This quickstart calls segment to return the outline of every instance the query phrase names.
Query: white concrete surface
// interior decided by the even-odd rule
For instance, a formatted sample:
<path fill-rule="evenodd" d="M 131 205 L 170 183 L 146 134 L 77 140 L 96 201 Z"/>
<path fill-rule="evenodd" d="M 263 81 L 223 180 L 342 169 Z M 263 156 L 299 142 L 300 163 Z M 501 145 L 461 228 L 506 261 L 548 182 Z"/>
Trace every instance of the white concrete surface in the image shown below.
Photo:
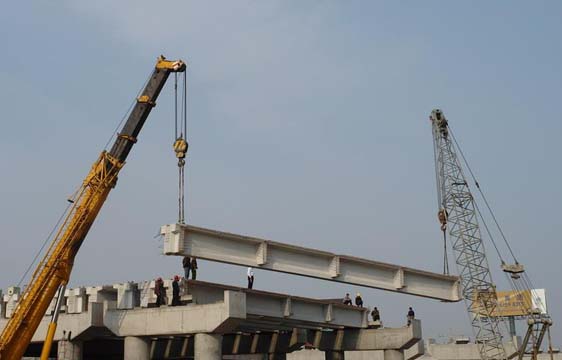
<path fill-rule="evenodd" d="M 58 342 L 57 349 L 57 360 L 82 360 L 83 343 L 79 341 L 73 341 L 73 342 L 66 340 L 62 340 Z"/>
<path fill-rule="evenodd" d="M 164 246 L 163 251 L 165 255 L 192 256 L 208 260 L 281 272 L 391 291 L 446 301 L 460 301 L 459 278 L 366 259 L 332 253 L 256 238 L 233 234 L 188 225 L 173 224 L 162 226 L 161 232 L 164 237 Z"/>
<path fill-rule="evenodd" d="M 222 335 L 212 334 L 200 333 L 195 335 L 195 347 L 194 352 L 195 356 L 195 360 L 222 360 Z"/>
<path fill-rule="evenodd" d="M 124 360 L 150 360 L 150 345 L 149 340 L 144 338 L 134 337 L 129 336 L 124 338 Z"/>

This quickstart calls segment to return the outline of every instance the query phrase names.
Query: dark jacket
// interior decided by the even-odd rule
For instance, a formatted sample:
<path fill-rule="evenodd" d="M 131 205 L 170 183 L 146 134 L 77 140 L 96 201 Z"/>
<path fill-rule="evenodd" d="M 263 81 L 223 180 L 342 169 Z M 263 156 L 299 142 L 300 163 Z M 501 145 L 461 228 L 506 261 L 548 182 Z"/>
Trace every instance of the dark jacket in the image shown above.
<path fill-rule="evenodd" d="M 179 286 L 178 281 L 174 280 L 172 283 L 173 296 L 175 297 L 179 297 L 180 290 Z"/>
<path fill-rule="evenodd" d="M 196 258 L 192 258 L 191 261 L 191 268 L 193 269 L 197 269 L 198 267 Z"/>
<path fill-rule="evenodd" d="M 191 264 L 191 260 L 190 257 L 186 256 L 185 256 L 182 261 L 183 268 L 190 268 Z"/>
<path fill-rule="evenodd" d="M 159 296 L 163 295 L 164 291 L 163 286 L 164 288 L 164 285 L 163 281 L 159 280 L 156 280 L 155 283 L 154 291 L 155 295 Z"/>

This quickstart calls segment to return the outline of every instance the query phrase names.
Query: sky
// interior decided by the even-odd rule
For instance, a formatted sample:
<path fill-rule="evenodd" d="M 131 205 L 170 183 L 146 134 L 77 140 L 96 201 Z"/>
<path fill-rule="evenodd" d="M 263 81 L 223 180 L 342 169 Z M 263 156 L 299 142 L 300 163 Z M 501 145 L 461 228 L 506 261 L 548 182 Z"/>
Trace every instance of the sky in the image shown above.
<path fill-rule="evenodd" d="M 188 138 L 190 146 L 186 168 L 187 220 L 190 224 L 433 271 L 442 272 L 442 241 L 438 223 L 431 130 L 428 117 L 433 108 L 442 108 L 519 259 L 526 266 L 536 288 L 546 288 L 550 312 L 554 320 L 553 339 L 556 346 L 562 345 L 562 313 L 560 217 L 562 206 L 561 134 L 562 52 L 562 3 L 552 1 L 441 2 L 437 1 L 170 1 L 159 7 L 148 1 L 42 2 L 5 4 L 0 15 L 3 51 L 0 60 L 0 96 L 2 104 L 0 139 L 0 243 L 0 289 L 17 283 L 66 206 L 66 199 L 83 180 L 161 54 L 188 62 Z M 77 256 L 70 286 L 79 286 L 168 277 L 181 273 L 181 258 L 161 255 L 162 241 L 156 235 L 161 225 L 177 221 L 177 168 L 173 150 L 173 90 L 169 83 L 161 94 L 114 188 Z M 403 326 L 408 306 L 413 306 L 423 323 L 424 337 L 442 339 L 471 332 L 463 303 L 446 304 L 433 300 L 258 270 L 254 288 L 311 297 L 333 298 L 360 291 L 367 306 L 378 306 L 385 326 Z M 198 277 L 202 280 L 241 286 L 245 284 L 245 268 L 201 261 Z M 499 289 L 506 286 L 497 258 L 486 238 L 488 257 Z"/>

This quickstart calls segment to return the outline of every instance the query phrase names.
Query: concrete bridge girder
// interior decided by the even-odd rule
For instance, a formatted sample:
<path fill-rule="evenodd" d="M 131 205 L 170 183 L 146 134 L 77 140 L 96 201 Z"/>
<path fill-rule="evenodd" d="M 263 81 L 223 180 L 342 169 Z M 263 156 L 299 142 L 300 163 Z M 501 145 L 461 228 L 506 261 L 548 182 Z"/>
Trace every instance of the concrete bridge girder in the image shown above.
<path fill-rule="evenodd" d="M 374 288 L 451 302 L 461 301 L 459 278 L 455 276 L 444 275 L 376 261 L 343 255 L 281 243 L 263 239 L 233 234 L 188 225 L 172 224 L 162 226 L 161 233 L 164 237 L 163 253 L 167 255 L 190 256 L 208 260 L 280 272 Z"/>

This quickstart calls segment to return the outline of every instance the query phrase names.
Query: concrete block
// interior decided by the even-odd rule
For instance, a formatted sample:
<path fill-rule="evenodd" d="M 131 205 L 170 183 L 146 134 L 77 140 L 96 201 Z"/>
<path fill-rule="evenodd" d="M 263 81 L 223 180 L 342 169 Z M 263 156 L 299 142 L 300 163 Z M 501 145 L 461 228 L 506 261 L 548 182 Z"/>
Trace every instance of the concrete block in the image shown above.
<path fill-rule="evenodd" d="M 138 284 L 133 282 L 125 282 L 127 283 L 114 284 L 112 288 L 117 289 L 117 309 L 132 309 L 136 307 L 140 306 L 140 293 L 138 288 Z"/>
<path fill-rule="evenodd" d="M 5 308 L 5 317 L 9 319 L 12 315 L 19 301 L 20 297 L 20 288 L 18 287 L 8 287 L 7 292 L 4 296 Z"/>
<path fill-rule="evenodd" d="M 117 290 L 112 287 L 114 286 L 108 285 L 103 285 L 97 286 L 86 287 L 86 293 L 88 302 L 102 303 L 105 301 L 117 301 Z"/>
<path fill-rule="evenodd" d="M 180 224 L 169 224 L 161 227 L 161 233 L 164 237 L 164 242 L 163 250 L 165 254 L 180 254 L 184 249 L 184 232 Z"/>
<path fill-rule="evenodd" d="M 81 313 L 87 311 L 87 295 L 85 286 L 72 289 L 68 289 L 65 291 L 66 313 L 73 314 Z"/>
<path fill-rule="evenodd" d="M 7 288 L 7 292 L 6 295 L 10 296 L 15 295 L 19 295 L 21 293 L 21 289 L 18 287 L 14 286 Z"/>
<path fill-rule="evenodd" d="M 145 281 L 137 285 L 140 291 L 140 306 L 144 308 L 151 307 L 155 307 L 157 298 L 154 292 L 155 285 L 155 281 Z"/>

